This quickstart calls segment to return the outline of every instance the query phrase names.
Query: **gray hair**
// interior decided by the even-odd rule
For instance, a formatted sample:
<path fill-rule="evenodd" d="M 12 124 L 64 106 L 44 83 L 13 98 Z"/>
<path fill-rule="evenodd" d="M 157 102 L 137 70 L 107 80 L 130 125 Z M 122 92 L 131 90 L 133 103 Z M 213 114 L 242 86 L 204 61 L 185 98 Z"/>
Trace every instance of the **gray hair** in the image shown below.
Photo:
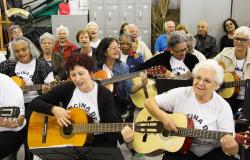
<path fill-rule="evenodd" d="M 41 34 L 39 41 L 41 46 L 43 40 L 47 38 L 52 40 L 52 42 L 55 42 L 55 39 L 53 35 L 47 32 L 45 32 L 42 36 Z"/>
<path fill-rule="evenodd" d="M 219 65 L 217 61 L 212 59 L 208 59 L 208 60 L 201 61 L 197 64 L 195 66 L 192 72 L 193 74 L 197 74 L 199 69 L 203 68 L 204 69 L 214 70 L 216 74 L 215 79 L 215 80 L 220 86 L 223 82 L 224 78 L 224 72 L 223 68 Z"/>
<path fill-rule="evenodd" d="M 11 47 L 12 47 L 10 51 L 11 51 L 11 55 L 14 57 L 10 57 L 15 61 L 17 61 L 18 60 L 14 51 L 14 48 L 13 48 L 15 44 L 21 42 L 25 43 L 28 48 L 29 46 L 30 55 L 31 53 L 32 58 L 36 59 L 39 58 L 40 54 L 39 50 L 37 48 L 28 38 L 22 36 L 20 37 L 19 37 L 12 41 Z"/>
<path fill-rule="evenodd" d="M 187 43 L 193 44 L 192 45 L 193 49 L 194 48 L 196 44 L 196 40 L 193 35 L 188 33 L 189 34 L 186 34 Z"/>
<path fill-rule="evenodd" d="M 62 25 L 60 25 L 60 26 L 56 28 L 56 37 L 57 37 L 60 31 L 63 30 L 66 32 L 67 38 L 69 35 L 69 30 L 66 26 Z"/>
<path fill-rule="evenodd" d="M 123 37 L 124 37 L 128 38 L 130 42 L 133 42 L 133 36 L 132 38 L 131 34 L 127 33 L 124 33 L 119 36 L 119 40 L 120 42 Z"/>
<path fill-rule="evenodd" d="M 98 31 L 99 29 L 99 27 L 97 23 L 93 21 L 89 22 L 85 27 L 89 30 L 89 29 L 91 26 L 95 26 L 97 29 Z"/>
<path fill-rule="evenodd" d="M 187 42 L 187 39 L 185 34 L 179 31 L 174 31 L 170 33 L 168 39 L 168 47 L 172 48 L 176 45 L 183 42 Z"/>
<path fill-rule="evenodd" d="M 248 39 L 250 39 L 250 28 L 246 26 L 242 26 L 238 28 L 235 30 L 234 36 L 236 36 L 238 34 L 243 34 L 248 36 Z"/>

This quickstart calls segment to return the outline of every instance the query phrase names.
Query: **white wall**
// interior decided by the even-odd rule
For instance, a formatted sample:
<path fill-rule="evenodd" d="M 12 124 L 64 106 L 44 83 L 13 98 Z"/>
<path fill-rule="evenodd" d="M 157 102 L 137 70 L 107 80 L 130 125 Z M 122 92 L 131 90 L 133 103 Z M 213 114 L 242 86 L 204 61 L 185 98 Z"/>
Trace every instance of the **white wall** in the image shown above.
<path fill-rule="evenodd" d="M 239 26 L 250 26 L 250 0 L 233 0 L 232 14 L 232 18 L 236 20 Z"/>
<path fill-rule="evenodd" d="M 181 12 L 180 19 L 180 23 L 184 24 L 186 25 L 189 32 L 194 35 L 198 32 L 196 32 L 196 28 L 198 21 L 202 20 L 206 20 L 208 22 L 209 28 L 208 34 L 209 34 L 215 37 L 217 41 L 217 45 L 219 45 L 220 40 L 223 35 L 225 34 L 223 30 L 222 24 L 224 20 L 230 17 L 231 7 L 231 0 L 181 0 L 181 9 L 180 7 Z"/>

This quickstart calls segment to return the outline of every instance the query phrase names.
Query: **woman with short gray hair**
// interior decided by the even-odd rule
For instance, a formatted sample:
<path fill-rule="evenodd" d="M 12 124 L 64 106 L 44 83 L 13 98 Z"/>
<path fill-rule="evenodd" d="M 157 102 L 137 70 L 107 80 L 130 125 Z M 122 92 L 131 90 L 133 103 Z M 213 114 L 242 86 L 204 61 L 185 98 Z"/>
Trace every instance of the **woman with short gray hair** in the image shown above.
<path fill-rule="evenodd" d="M 198 58 L 199 61 L 203 61 L 206 60 L 206 57 L 200 52 L 195 49 L 194 48 L 196 44 L 196 40 L 192 34 L 186 34 L 187 42 L 187 46 L 188 48 L 187 53 L 194 55 Z"/>
<path fill-rule="evenodd" d="M 176 75 L 185 74 L 189 72 L 191 72 L 194 67 L 199 61 L 194 55 L 190 54 L 186 54 L 188 49 L 187 47 L 186 38 L 185 34 L 179 31 L 175 31 L 170 33 L 168 40 L 168 45 L 169 49 L 163 53 L 161 54 L 156 55 L 142 64 L 141 64 L 139 68 L 142 69 L 146 69 L 155 66 L 161 65 L 166 67 L 167 71 L 165 75 L 165 77 L 169 78 L 174 76 Z"/>
<path fill-rule="evenodd" d="M 67 78 L 65 69 L 64 68 L 64 62 L 63 57 L 59 54 L 55 52 L 53 52 L 53 49 L 55 44 L 55 40 L 53 35 L 47 32 L 42 35 L 41 34 L 40 41 L 40 45 L 42 50 L 42 54 L 41 54 L 40 58 L 46 61 L 52 69 L 54 74 L 54 78 L 59 81 L 60 80 L 64 80 Z"/>
<path fill-rule="evenodd" d="M 53 51 L 63 56 L 64 60 L 65 62 L 69 56 L 77 49 L 77 46 L 70 41 L 68 39 L 69 35 L 69 31 L 67 27 L 62 25 L 60 26 L 56 29 L 56 40 L 55 45 Z"/>

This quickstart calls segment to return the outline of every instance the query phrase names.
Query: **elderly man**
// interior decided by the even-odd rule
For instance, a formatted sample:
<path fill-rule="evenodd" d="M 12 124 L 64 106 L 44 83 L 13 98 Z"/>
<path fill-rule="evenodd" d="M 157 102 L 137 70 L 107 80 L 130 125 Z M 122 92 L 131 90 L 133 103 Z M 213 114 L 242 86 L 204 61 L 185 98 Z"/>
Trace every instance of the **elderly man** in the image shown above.
<path fill-rule="evenodd" d="M 215 56 L 218 52 L 218 49 L 216 45 L 216 39 L 208 34 L 208 23 L 206 21 L 202 20 L 197 25 L 197 35 L 195 35 L 196 40 L 196 44 L 195 49 L 196 49 L 202 53 L 203 53 L 206 58 L 211 58 Z"/>
<path fill-rule="evenodd" d="M 170 33 L 168 41 L 169 50 L 164 52 L 163 54 L 159 54 L 153 57 L 142 64 L 141 64 L 139 68 L 141 69 L 145 69 L 149 68 L 153 66 L 163 65 L 164 66 L 169 70 L 166 74 L 166 78 L 167 77 L 175 75 L 184 74 L 190 72 L 191 72 L 195 65 L 199 62 L 197 58 L 194 55 L 190 54 L 186 54 L 188 49 L 187 46 L 187 42 L 186 35 L 183 33 L 179 31 L 175 31 L 171 33 Z"/>
<path fill-rule="evenodd" d="M 137 49 L 136 50 L 136 52 L 138 52 L 142 53 L 144 60 L 148 60 L 149 59 L 153 56 L 150 50 L 146 44 L 139 38 L 139 31 L 138 27 L 134 24 L 129 24 L 128 27 L 129 34 L 133 37 L 133 41 L 134 41 L 132 44 L 133 48 Z"/>
<path fill-rule="evenodd" d="M 167 47 L 167 36 L 172 32 L 175 30 L 175 22 L 170 20 L 171 21 L 166 21 L 164 27 L 165 25 L 165 28 L 166 34 L 161 35 L 156 39 L 155 44 L 155 53 L 164 52 L 164 51 Z"/>
<path fill-rule="evenodd" d="M 220 96 L 215 92 L 223 81 L 223 76 L 224 72 L 221 66 L 214 60 L 209 59 L 198 63 L 193 70 L 193 86 L 176 88 L 155 97 L 150 98 L 145 102 L 145 106 L 151 114 L 162 122 L 166 130 L 179 132 L 178 125 L 179 121 L 165 111 L 172 112 L 177 112 L 182 113 L 193 121 L 195 129 L 209 130 L 234 133 L 234 124 L 232 112 L 228 103 Z M 185 154 L 168 152 L 164 155 L 163 160 L 210 160 L 214 159 L 227 160 L 233 160 L 233 155 L 237 153 L 239 149 L 239 145 L 233 137 L 232 135 L 226 134 L 218 140 L 199 138 L 193 138 L 190 150 Z"/>

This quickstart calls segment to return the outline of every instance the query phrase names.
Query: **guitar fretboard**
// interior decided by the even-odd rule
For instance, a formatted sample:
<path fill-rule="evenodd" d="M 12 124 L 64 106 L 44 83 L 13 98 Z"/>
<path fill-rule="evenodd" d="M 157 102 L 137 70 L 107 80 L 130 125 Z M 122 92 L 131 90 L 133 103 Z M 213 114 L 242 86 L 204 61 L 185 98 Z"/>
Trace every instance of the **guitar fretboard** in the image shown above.
<path fill-rule="evenodd" d="M 111 78 L 104 80 L 101 81 L 101 85 L 105 86 L 106 85 L 111 84 L 116 82 L 125 80 L 130 79 L 136 77 L 138 77 L 140 74 L 140 72 L 135 72 L 133 73 L 122 75 L 117 76 L 113 78 Z"/>
<path fill-rule="evenodd" d="M 168 132 L 170 131 L 164 131 L 163 135 L 165 134 L 169 136 L 173 136 L 188 137 L 198 138 L 207 139 L 214 139 L 218 140 L 224 136 L 225 135 L 229 135 L 227 134 L 233 135 L 233 133 L 225 132 L 213 131 L 209 131 L 198 129 L 181 128 L 178 128 L 178 132 L 172 132 L 174 131 Z"/>
<path fill-rule="evenodd" d="M 245 86 L 246 82 L 245 80 L 239 80 L 239 81 L 225 82 L 224 81 L 223 85 L 225 88 L 237 87 L 241 87 Z"/>
<path fill-rule="evenodd" d="M 42 90 L 42 87 L 45 85 L 47 84 L 34 84 L 35 85 L 29 85 L 21 86 L 21 88 L 23 91 L 24 92 L 31 91 L 35 91 Z M 55 82 L 47 83 L 48 87 L 49 85 L 49 88 L 51 88 L 57 85 L 63 84 L 64 83 L 68 81 L 58 81 L 60 82 Z"/>
<path fill-rule="evenodd" d="M 134 124 L 135 123 L 104 123 L 98 124 L 92 123 L 94 124 L 72 124 L 73 128 L 72 134 L 73 133 L 79 134 L 82 133 L 93 133 L 98 132 L 96 133 L 111 132 L 119 132 L 126 126 L 130 126 L 128 127 L 133 128 Z"/>

